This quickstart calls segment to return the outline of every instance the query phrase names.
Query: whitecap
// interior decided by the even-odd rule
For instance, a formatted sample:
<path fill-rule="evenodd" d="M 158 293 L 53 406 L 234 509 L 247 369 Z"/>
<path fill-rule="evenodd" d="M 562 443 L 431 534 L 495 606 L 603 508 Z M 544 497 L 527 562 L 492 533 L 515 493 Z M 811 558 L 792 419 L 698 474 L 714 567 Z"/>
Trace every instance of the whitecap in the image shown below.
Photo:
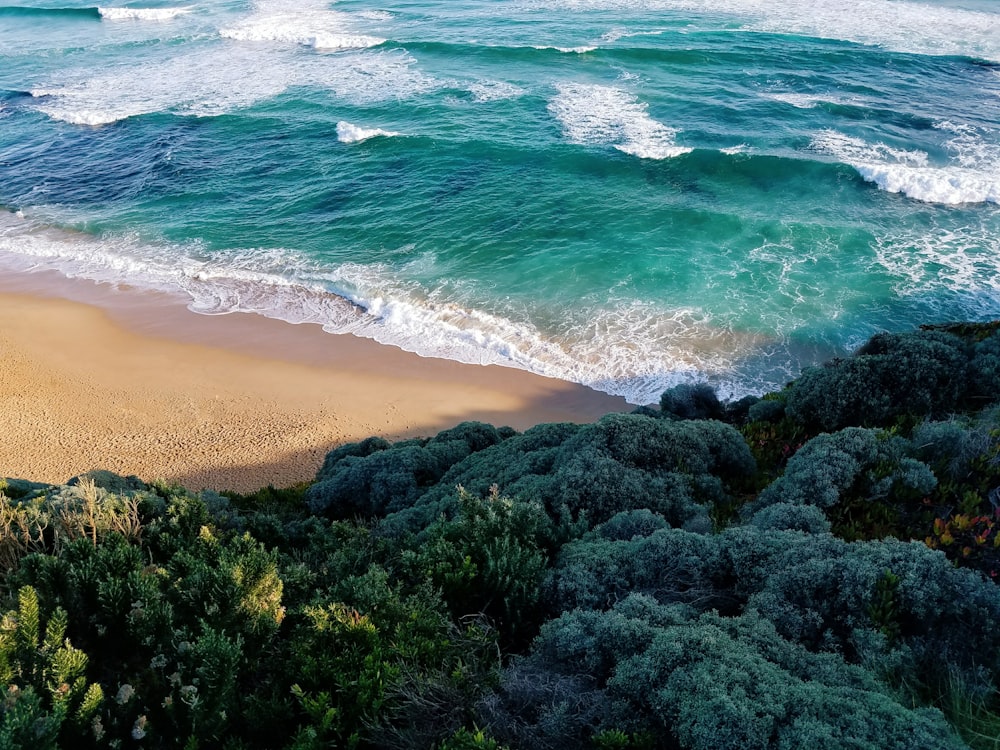
<path fill-rule="evenodd" d="M 113 21 L 124 20 L 157 21 L 170 20 L 180 15 L 191 13 L 191 7 L 157 8 L 102 7 L 98 7 L 99 15 L 104 19 Z"/>
<path fill-rule="evenodd" d="M 855 168 L 864 179 L 891 193 L 900 193 L 919 201 L 954 205 L 966 203 L 1000 202 L 1000 147 L 986 142 L 971 129 L 966 127 L 944 145 L 956 155 L 957 165 L 930 165 L 927 154 L 921 151 L 892 148 L 883 143 L 872 143 L 831 130 L 823 131 L 814 137 L 811 146 L 816 150 L 830 155 Z M 944 124 L 939 124 L 939 129 L 947 130 Z M 953 130 L 957 126 L 947 123 Z"/>
<path fill-rule="evenodd" d="M 599 47 L 592 45 L 585 45 L 570 47 L 542 45 L 536 45 L 532 48 L 539 50 L 554 50 L 562 53 L 575 54 L 583 54 L 594 51 Z"/>
<path fill-rule="evenodd" d="M 849 0 L 833 3 L 818 3 L 813 0 L 522 0 L 520 5 L 533 10 L 556 9 L 569 11 L 616 10 L 631 12 L 682 12 L 715 17 L 730 16 L 746 31 L 791 34 L 846 41 L 882 47 L 905 53 L 937 55 L 964 55 L 1000 62 L 1000 14 L 919 2 L 876 0 Z M 627 30 L 614 29 L 604 36 L 609 41 L 627 35 Z"/>
<path fill-rule="evenodd" d="M 378 46 L 386 41 L 382 38 L 356 33 L 352 26 L 351 15 L 331 10 L 326 3 L 307 0 L 300 2 L 288 2 L 284 0 L 272 0 L 268 2 L 258 2 L 254 8 L 254 12 L 237 24 L 219 29 L 220 36 L 236 41 L 249 42 L 273 42 L 302 45 L 321 50 L 354 49 Z"/>
<path fill-rule="evenodd" d="M 292 86 L 311 86 L 326 89 L 354 105 L 420 95 L 442 85 L 417 69 L 413 57 L 399 50 L 347 50 L 335 56 L 298 55 L 280 50 L 261 50 L 249 45 L 213 45 L 160 59 L 152 58 L 108 68 L 96 74 L 90 69 L 61 71 L 58 79 L 29 91 L 34 98 L 31 106 L 51 118 L 73 124 L 98 126 L 145 114 L 165 112 L 183 116 L 215 116 L 236 111 L 278 96 Z"/>
<path fill-rule="evenodd" d="M 400 133 L 378 129 L 372 129 L 360 127 L 344 121 L 337 122 L 336 130 L 338 141 L 347 144 L 360 142 L 375 137 L 391 137 L 400 135 Z"/>
<path fill-rule="evenodd" d="M 600 85 L 576 83 L 557 83 L 558 94 L 549 102 L 548 110 L 562 124 L 565 137 L 573 143 L 581 145 L 610 145 L 623 152 L 640 158 L 655 159 L 672 158 L 689 152 L 693 149 L 677 146 L 675 142 L 676 130 L 648 116 L 648 105 L 639 101 L 635 96 L 621 89 Z"/>
<path fill-rule="evenodd" d="M 760 94 L 763 98 L 787 104 L 794 107 L 802 109 L 811 109 L 821 104 L 842 104 L 843 101 L 835 97 L 801 93 L 795 92 L 770 92 Z"/>

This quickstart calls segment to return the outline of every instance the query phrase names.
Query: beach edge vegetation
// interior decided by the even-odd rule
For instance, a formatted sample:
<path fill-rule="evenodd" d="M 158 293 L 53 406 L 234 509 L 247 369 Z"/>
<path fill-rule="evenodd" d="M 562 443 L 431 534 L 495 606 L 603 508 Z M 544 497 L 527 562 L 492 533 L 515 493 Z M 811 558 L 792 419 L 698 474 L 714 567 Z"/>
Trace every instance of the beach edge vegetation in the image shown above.
<path fill-rule="evenodd" d="M 0 492 L 0 677 L 0 746 L 7 748 L 421 748 L 449 750 L 472 748 L 1000 748 L 1000 329 L 999 325 L 967 323 L 875 336 L 852 356 L 809 369 L 782 391 L 726 404 L 705 385 L 683 385 L 664 393 L 660 407 L 607 416 L 591 424 L 543 424 L 525 431 L 467 422 L 432 437 L 394 442 L 375 437 L 331 450 L 313 483 L 246 494 L 201 492 L 96 470 L 60 485 L 5 479 Z"/>

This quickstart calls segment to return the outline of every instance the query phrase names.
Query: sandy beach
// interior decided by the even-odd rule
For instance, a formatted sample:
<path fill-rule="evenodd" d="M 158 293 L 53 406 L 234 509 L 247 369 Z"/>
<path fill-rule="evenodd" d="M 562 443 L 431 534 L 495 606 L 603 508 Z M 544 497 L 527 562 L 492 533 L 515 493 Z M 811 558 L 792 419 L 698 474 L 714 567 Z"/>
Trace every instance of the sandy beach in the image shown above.
<path fill-rule="evenodd" d="M 210 317 L 189 312 L 178 298 L 67 279 L 52 273 L 5 275 L 0 285 L 0 396 L 4 425 L 0 448 L 0 475 L 56 483 L 93 468 L 179 483 L 188 487 L 249 491 L 265 485 L 285 486 L 313 477 L 326 452 L 334 446 L 376 434 L 391 438 L 430 435 L 467 419 L 522 429 L 544 421 L 591 421 L 606 413 L 631 409 L 623 399 L 513 369 L 468 365 L 421 357 L 352 336 L 327 334 L 315 325 L 292 325 L 246 313 Z"/>

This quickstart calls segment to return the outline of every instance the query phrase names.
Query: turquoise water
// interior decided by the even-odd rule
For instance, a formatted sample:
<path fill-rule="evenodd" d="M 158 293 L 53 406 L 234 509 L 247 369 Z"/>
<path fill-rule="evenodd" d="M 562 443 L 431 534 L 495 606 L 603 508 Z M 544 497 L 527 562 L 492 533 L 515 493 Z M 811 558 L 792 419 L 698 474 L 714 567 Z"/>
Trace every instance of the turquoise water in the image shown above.
<path fill-rule="evenodd" d="M 421 354 L 520 367 L 649 403 L 676 382 L 709 380 L 727 397 L 778 387 L 808 365 L 848 351 L 879 330 L 902 330 L 927 321 L 1000 317 L 1000 9 L 993 0 L 919 3 L 899 0 L 849 0 L 824 8 L 803 0 L 564 0 L 397 2 L 287 0 L 89 5 L 56 1 L 0 6 L 0 259 L 9 274 L 51 268 L 68 275 L 174 292 L 201 313 L 252 312 L 377 339 Z"/>

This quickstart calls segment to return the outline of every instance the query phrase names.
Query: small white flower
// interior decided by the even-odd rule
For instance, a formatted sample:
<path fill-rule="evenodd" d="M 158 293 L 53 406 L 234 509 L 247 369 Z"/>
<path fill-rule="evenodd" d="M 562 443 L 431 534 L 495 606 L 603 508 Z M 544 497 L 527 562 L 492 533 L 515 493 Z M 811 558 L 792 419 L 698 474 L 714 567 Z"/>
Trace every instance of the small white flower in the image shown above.
<path fill-rule="evenodd" d="M 135 692 L 133 688 L 129 683 L 121 685 L 115 699 L 119 705 L 123 705 L 129 701 L 134 696 Z"/>

